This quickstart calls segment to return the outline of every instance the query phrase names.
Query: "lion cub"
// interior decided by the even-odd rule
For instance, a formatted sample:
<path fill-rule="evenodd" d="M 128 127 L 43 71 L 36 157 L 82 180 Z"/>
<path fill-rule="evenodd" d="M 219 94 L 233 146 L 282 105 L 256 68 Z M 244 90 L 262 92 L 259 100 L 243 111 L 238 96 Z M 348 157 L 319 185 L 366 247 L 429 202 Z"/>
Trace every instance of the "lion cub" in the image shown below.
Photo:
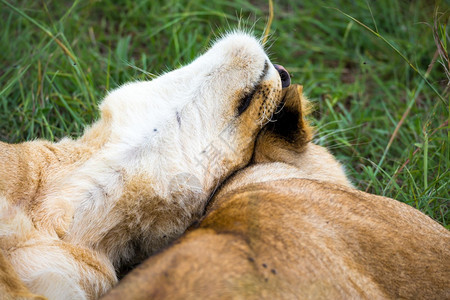
<path fill-rule="evenodd" d="M 157 251 L 182 234 L 190 224 L 202 214 L 207 201 L 215 188 L 232 173 L 248 164 L 252 156 L 256 136 L 280 103 L 282 87 L 287 85 L 281 79 L 282 70 L 271 63 L 259 41 L 244 32 L 233 32 L 220 39 L 204 54 L 188 65 L 149 81 L 129 83 L 109 93 L 100 105 L 101 117 L 78 140 L 64 139 L 57 143 L 38 140 L 15 145 L 0 143 L 0 251 L 26 286 L 34 293 L 44 295 L 51 299 L 96 299 L 116 283 L 115 269 L 126 263 L 130 263 Z M 6 282 L 0 282 L 5 290 Z M 9 292 L 13 299 L 16 295 Z"/>
<path fill-rule="evenodd" d="M 251 165 L 238 172 L 228 180 L 214 197 L 202 222 L 190 230 L 180 239 L 164 251 L 150 258 L 127 276 L 112 290 L 103 299 L 266 299 L 388 299 L 398 298 L 421 299 L 448 299 L 450 295 L 450 232 L 416 209 L 392 199 L 368 194 L 352 188 L 340 165 L 326 149 L 310 143 L 311 131 L 304 117 L 308 109 L 300 86 L 292 86 L 287 89 L 283 111 L 275 116 L 276 122 L 269 123 L 259 136 Z"/>

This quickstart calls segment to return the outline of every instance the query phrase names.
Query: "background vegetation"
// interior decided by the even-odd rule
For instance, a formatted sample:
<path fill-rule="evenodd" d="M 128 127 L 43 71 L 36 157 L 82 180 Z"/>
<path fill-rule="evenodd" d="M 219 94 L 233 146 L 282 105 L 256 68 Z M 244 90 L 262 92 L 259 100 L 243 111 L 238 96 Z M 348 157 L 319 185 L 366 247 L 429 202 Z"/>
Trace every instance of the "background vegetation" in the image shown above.
<path fill-rule="evenodd" d="M 274 15 L 269 42 L 272 61 L 282 64 L 292 73 L 294 82 L 303 84 L 306 93 L 316 105 L 314 123 L 317 129 L 317 142 L 328 147 L 345 165 L 349 175 L 359 189 L 391 197 L 410 204 L 450 228 L 449 165 L 449 83 L 447 54 L 449 3 L 442 1 L 348 0 L 320 1 L 274 0 Z M 38 138 L 57 140 L 65 135 L 78 136 L 97 116 L 96 106 L 106 92 L 129 80 L 151 79 L 154 75 L 189 62 L 205 49 L 217 35 L 237 26 L 240 20 L 248 28 L 253 26 L 256 35 L 261 36 L 269 15 L 268 1 L 193 0 L 189 1 L 169 0 L 40 1 L 0 0 L 0 141 L 16 142 Z"/>

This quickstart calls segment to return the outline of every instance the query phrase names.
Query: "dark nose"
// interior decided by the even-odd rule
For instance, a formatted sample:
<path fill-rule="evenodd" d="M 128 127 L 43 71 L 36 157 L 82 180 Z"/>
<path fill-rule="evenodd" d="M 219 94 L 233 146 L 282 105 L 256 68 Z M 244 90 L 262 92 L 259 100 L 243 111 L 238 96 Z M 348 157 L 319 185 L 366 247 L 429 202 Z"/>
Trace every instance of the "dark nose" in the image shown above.
<path fill-rule="evenodd" d="M 290 76 L 286 69 L 283 66 L 274 64 L 275 69 L 277 70 L 280 76 L 282 85 L 282 88 L 285 88 L 289 86 L 290 84 Z"/>

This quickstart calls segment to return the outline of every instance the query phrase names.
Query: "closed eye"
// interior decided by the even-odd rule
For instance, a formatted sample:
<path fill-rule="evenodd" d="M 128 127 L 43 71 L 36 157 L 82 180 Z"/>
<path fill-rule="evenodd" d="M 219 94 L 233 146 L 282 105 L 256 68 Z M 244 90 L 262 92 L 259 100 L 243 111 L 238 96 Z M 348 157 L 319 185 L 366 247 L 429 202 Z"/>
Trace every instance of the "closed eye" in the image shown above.
<path fill-rule="evenodd" d="M 253 87 L 250 92 L 246 93 L 240 100 L 238 108 L 238 116 L 240 116 L 249 106 L 253 97 L 261 82 L 266 75 L 268 71 L 268 67 L 269 67 L 267 60 L 266 59 L 264 66 L 264 68 L 258 80 Z"/>

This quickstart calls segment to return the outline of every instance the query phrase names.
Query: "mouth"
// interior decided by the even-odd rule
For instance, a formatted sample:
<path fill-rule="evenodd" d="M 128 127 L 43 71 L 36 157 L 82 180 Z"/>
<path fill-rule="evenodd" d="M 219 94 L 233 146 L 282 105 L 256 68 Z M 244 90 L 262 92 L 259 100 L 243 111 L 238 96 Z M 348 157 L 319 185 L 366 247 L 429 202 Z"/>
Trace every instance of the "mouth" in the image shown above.
<path fill-rule="evenodd" d="M 244 95 L 241 99 L 238 108 L 238 112 L 237 116 L 240 116 L 249 106 L 256 92 L 262 88 L 262 83 L 268 73 L 269 69 L 269 61 L 265 60 L 264 66 L 262 71 L 258 79 L 253 86 L 251 90 Z M 277 71 L 279 75 L 282 89 L 284 89 L 290 86 L 290 76 L 286 69 L 283 66 L 274 64 L 274 67 Z M 265 112 L 263 115 L 266 116 Z M 283 99 L 282 102 L 285 100 Z M 283 97 L 284 98 L 284 94 Z"/>

